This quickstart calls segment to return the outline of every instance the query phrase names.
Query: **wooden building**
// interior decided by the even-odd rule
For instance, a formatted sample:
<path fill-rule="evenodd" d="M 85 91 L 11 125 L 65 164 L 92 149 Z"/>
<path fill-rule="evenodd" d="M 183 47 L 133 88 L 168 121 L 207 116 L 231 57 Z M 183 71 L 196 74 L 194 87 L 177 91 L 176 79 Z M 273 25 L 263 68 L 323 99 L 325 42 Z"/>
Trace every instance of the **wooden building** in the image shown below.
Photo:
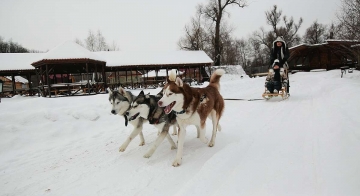
<path fill-rule="evenodd" d="M 122 71 L 126 73 L 134 73 L 140 72 L 143 74 L 153 71 L 157 72 L 162 69 L 168 71 L 172 69 L 183 70 L 191 69 L 193 74 L 195 69 L 195 71 L 200 74 L 190 75 L 190 71 L 188 76 L 197 81 L 201 82 L 209 80 L 209 75 L 206 69 L 211 70 L 209 68 L 213 62 L 204 51 L 181 51 L 159 52 L 134 52 L 112 51 L 95 52 L 95 54 L 104 58 L 106 62 L 106 72 L 111 73 L 114 75 L 119 75 Z M 153 87 L 165 80 L 158 79 L 156 82 L 151 78 L 143 77 L 142 81 L 138 83 L 128 83 L 124 84 L 129 88 L 148 87 Z M 119 80 L 115 84 L 111 84 L 112 87 L 121 86 L 125 86 Z M 126 78 L 132 77 L 131 75 L 127 75 Z"/>
<path fill-rule="evenodd" d="M 40 79 L 43 95 L 51 97 L 53 93 L 56 95 L 61 92 L 65 95 L 74 95 L 71 88 L 78 88 L 75 92 L 81 91 L 89 94 L 93 92 L 95 94 L 99 92 L 99 86 L 106 87 L 105 67 L 106 63 L 102 58 L 73 42 L 68 41 L 58 46 L 46 53 L 42 58 L 37 61 L 30 64 L 35 67 L 37 73 Z M 64 74 L 68 79 L 71 74 L 82 74 L 85 73 L 87 77 L 78 83 L 74 83 L 64 82 Z M 95 74 L 95 78 L 90 78 L 91 74 Z M 60 83 L 57 79 L 60 74 Z M 98 78 L 99 72 L 102 77 Z"/>
<path fill-rule="evenodd" d="M 182 51 L 160 52 L 132 52 L 114 51 L 92 52 L 73 42 L 66 42 L 45 53 L 16 53 L 18 54 L 4 53 L 0 54 L 0 76 L 10 76 L 14 78 L 21 75 L 29 81 L 29 90 L 40 90 L 41 95 L 50 97 L 62 95 L 65 96 L 81 94 L 95 94 L 100 92 L 104 92 L 109 85 L 114 88 L 121 86 L 129 88 L 146 88 L 158 83 L 158 81 L 141 76 L 151 71 L 168 70 L 174 69 L 186 71 L 186 77 L 198 81 L 198 83 L 209 80 L 209 75 L 212 72 L 209 68 L 213 62 L 203 51 Z M 13 85 L 12 93 L 15 94 L 17 89 L 16 85 Z M 14 84 L 15 79 L 11 80 Z"/>
<path fill-rule="evenodd" d="M 13 78 L 10 76 L 0 76 L 0 80 L 4 81 L 3 82 L 3 91 L 6 96 L 10 95 L 11 96 L 13 92 L 13 89 L 16 89 L 16 93 L 17 92 L 21 94 L 26 93 L 29 89 L 29 84 L 28 80 L 20 76 L 14 76 L 14 78 Z"/>
<path fill-rule="evenodd" d="M 325 70 L 337 69 L 344 66 L 354 67 L 358 66 L 358 58 L 357 53 L 355 47 L 352 47 L 353 45 L 360 44 L 360 41 L 342 40 L 326 40 L 326 42 L 321 44 L 303 44 L 295 46 L 290 48 L 290 56 L 288 60 L 289 66 L 291 70 L 301 70 L 308 71 L 314 69 L 327 69 Z"/>

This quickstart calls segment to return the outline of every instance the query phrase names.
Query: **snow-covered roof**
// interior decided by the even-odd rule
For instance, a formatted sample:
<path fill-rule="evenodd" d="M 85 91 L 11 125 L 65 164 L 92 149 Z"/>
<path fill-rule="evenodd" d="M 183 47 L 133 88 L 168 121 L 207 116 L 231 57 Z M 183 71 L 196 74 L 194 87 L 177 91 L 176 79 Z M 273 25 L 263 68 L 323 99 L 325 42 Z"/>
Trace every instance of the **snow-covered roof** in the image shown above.
<path fill-rule="evenodd" d="M 158 52 L 135 52 L 113 51 L 103 51 L 101 52 L 94 52 L 105 59 L 107 67 L 122 66 L 137 65 L 156 65 L 165 64 L 169 65 L 174 64 L 196 64 L 211 63 L 213 62 L 207 54 L 203 51 L 180 51 Z"/>
<path fill-rule="evenodd" d="M 171 70 L 168 70 L 168 75 L 166 75 L 166 69 L 161 69 L 158 71 L 158 75 L 157 76 L 160 77 L 166 77 L 166 76 L 170 75 Z M 156 74 L 155 70 L 151 71 L 146 74 L 143 74 L 142 77 L 156 77 Z M 184 72 L 181 71 L 177 71 L 177 75 L 182 75 Z"/>
<path fill-rule="evenodd" d="M 15 82 L 19 82 L 24 84 L 29 82 L 28 81 L 28 80 L 20 76 L 15 76 L 14 79 L 15 77 Z M 5 76 L 5 78 L 10 79 L 8 80 L 12 81 L 12 77 L 10 76 Z"/>
<path fill-rule="evenodd" d="M 309 44 L 303 43 L 289 48 L 289 49 L 293 49 L 301 46 L 317 46 L 326 45 L 330 43 L 328 42 L 346 42 L 353 43 L 360 42 L 359 40 L 340 40 L 332 39 L 328 39 L 327 41 L 326 39 L 324 43 L 314 44 Z"/>
<path fill-rule="evenodd" d="M 93 60 L 104 61 L 104 59 L 100 57 L 96 54 L 90 51 L 76 43 L 71 41 L 67 41 L 61 44 L 60 44 L 46 53 L 44 55 L 41 59 L 38 59 L 38 61 L 45 60 L 52 60 L 71 59 L 91 59 Z"/>
<path fill-rule="evenodd" d="M 211 63 L 213 62 L 205 52 L 201 51 L 182 51 L 160 52 L 132 52 L 114 51 L 92 52 L 73 42 L 66 42 L 45 53 L 0 53 L 0 71 L 11 70 L 33 70 L 34 68 L 31 64 L 42 60 L 77 59 L 92 59 L 106 62 L 106 66 L 110 67 L 115 66 L 144 65 L 169 65 L 173 64 L 177 65 L 186 64 L 200 64 Z"/>
<path fill-rule="evenodd" d="M 289 48 L 289 49 L 293 49 L 301 46 L 314 46 L 327 45 L 328 43 L 313 44 L 309 44 L 303 43 Z"/>
<path fill-rule="evenodd" d="M 44 54 L 45 53 L 0 53 L 0 69 L 1 71 L 10 70 L 32 70 L 36 69 L 32 66 L 31 67 L 31 63 L 36 61 L 41 58 Z"/>

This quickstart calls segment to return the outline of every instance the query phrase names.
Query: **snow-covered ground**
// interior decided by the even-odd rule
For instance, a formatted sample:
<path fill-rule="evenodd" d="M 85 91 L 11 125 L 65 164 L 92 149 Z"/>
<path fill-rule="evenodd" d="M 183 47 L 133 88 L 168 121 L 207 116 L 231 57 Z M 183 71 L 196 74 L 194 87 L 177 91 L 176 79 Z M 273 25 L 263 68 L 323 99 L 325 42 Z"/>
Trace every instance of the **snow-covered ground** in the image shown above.
<path fill-rule="evenodd" d="M 111 107 L 106 94 L 92 96 L 57 98 L 22 97 L 18 96 L 10 99 L 1 99 L 0 108 L 0 195 L 28 196 L 51 195 L 88 195 L 120 196 L 136 195 L 159 196 L 180 195 L 268 195 L 285 196 L 294 195 L 355 196 L 360 195 L 360 71 L 355 71 L 340 78 L 340 69 L 326 72 L 297 73 L 290 76 L 291 88 L 291 98 L 280 102 L 276 99 L 265 101 L 225 101 L 226 107 L 221 123 L 222 131 L 217 134 L 216 146 L 210 148 L 196 138 L 196 129 L 192 126 L 188 127 L 184 148 L 183 161 L 181 166 L 176 168 L 171 166 L 177 150 L 170 150 L 170 144 L 165 140 L 150 159 L 142 158 L 157 136 L 157 130 L 148 124 L 144 126 L 145 146 L 138 146 L 140 139 L 136 137 L 124 153 L 117 152 L 119 147 L 132 130 L 132 126 L 125 127 L 123 118 L 110 113 Z M 265 78 L 242 78 L 238 75 L 224 75 L 221 81 L 221 92 L 224 98 L 261 98 Z M 211 137 L 211 122 L 208 120 L 207 138 Z M 158 93 L 159 89 L 152 89 L 144 92 Z"/>

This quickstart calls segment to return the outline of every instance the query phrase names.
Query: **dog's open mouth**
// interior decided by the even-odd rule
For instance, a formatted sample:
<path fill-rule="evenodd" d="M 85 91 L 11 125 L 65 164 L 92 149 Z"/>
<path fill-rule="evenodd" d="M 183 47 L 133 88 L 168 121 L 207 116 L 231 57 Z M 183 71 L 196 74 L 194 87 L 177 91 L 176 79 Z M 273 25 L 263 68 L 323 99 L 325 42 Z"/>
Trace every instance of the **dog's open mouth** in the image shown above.
<path fill-rule="evenodd" d="M 134 120 L 137 118 L 140 113 L 136 113 L 136 114 L 130 117 L 129 120 L 129 121 Z"/>
<path fill-rule="evenodd" d="M 167 106 L 165 107 L 164 111 L 167 115 L 168 114 L 172 111 L 173 106 L 175 105 L 176 101 L 173 102 Z"/>

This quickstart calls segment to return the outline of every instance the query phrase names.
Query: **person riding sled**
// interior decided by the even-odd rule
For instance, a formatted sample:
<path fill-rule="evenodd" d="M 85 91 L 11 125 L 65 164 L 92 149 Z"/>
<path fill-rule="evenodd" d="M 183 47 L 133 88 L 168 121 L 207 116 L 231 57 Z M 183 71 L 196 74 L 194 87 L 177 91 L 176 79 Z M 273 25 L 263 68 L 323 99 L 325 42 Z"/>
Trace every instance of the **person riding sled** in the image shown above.
<path fill-rule="evenodd" d="M 276 59 L 273 64 L 271 69 L 269 69 L 269 73 L 267 77 L 266 78 L 265 87 L 267 88 L 266 93 L 278 93 L 281 89 L 282 88 L 286 89 L 287 85 L 287 77 L 285 73 L 284 72 L 284 68 L 282 68 L 281 69 L 279 60 Z"/>
<path fill-rule="evenodd" d="M 267 83 L 275 76 L 271 74 L 276 74 L 276 78 L 274 81 L 275 83 L 280 82 L 279 84 L 285 85 L 287 93 L 289 94 L 289 90 L 288 71 L 287 73 L 288 69 L 287 59 L 289 58 L 290 54 L 289 50 L 286 43 L 283 38 L 281 36 L 277 37 L 273 43 L 270 58 L 269 74 L 266 81 L 266 86 L 267 84 L 271 85 L 271 83 Z M 278 87 L 273 89 L 279 91 L 278 86 L 277 85 L 276 87 Z M 280 74 L 280 80 L 278 77 L 278 71 Z M 274 67 L 277 65 L 276 67 L 279 67 L 279 69 Z M 273 91 L 268 90 L 271 92 Z"/>

